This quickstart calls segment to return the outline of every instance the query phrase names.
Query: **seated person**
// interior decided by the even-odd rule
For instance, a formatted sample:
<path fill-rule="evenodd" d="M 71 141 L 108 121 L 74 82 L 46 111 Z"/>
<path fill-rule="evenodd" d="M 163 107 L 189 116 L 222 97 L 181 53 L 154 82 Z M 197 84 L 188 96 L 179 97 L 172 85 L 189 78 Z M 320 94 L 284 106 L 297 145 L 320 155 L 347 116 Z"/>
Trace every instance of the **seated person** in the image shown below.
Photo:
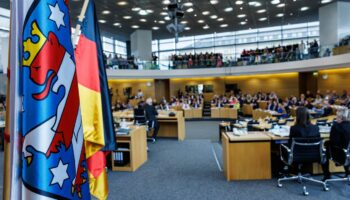
<path fill-rule="evenodd" d="M 311 124 L 310 119 L 310 115 L 307 108 L 305 107 L 298 107 L 296 111 L 296 121 L 295 125 L 290 128 L 290 135 L 289 144 L 291 144 L 293 138 L 319 138 L 320 136 L 319 127 L 315 125 Z"/>
<path fill-rule="evenodd" d="M 337 113 L 337 122 L 332 126 L 330 134 L 330 140 L 325 143 L 325 144 L 327 151 L 326 153 L 327 157 L 327 162 L 323 165 L 322 166 L 324 172 L 324 176 L 323 180 L 326 180 L 331 178 L 331 174 L 329 170 L 330 148 L 331 146 L 335 146 L 346 149 L 348 147 L 350 140 L 350 113 L 348 109 L 339 109 Z M 350 169 L 348 167 L 344 167 L 345 169 L 345 175 L 349 177 L 349 171 Z"/>
<path fill-rule="evenodd" d="M 191 108 L 189 103 L 187 102 L 189 101 L 185 101 L 182 106 L 182 109 L 185 110 L 189 110 Z"/>
<path fill-rule="evenodd" d="M 274 100 L 270 100 L 269 103 L 269 104 L 267 109 L 271 111 L 277 111 L 278 109 L 278 104 L 277 99 L 272 99 Z"/>
<path fill-rule="evenodd" d="M 125 109 L 125 108 L 121 101 L 119 100 L 118 99 L 114 107 L 114 111 L 120 111 Z"/>
<path fill-rule="evenodd" d="M 219 99 L 216 105 L 217 108 L 221 108 L 225 106 L 224 105 L 221 100 L 222 99 Z"/>
<path fill-rule="evenodd" d="M 152 137 L 154 140 L 154 142 L 157 138 L 157 135 L 160 127 L 158 122 L 157 119 L 158 113 L 153 104 L 152 98 L 148 98 L 146 101 L 146 105 L 145 103 L 144 108 L 146 114 L 146 118 L 148 121 L 148 125 L 149 127 L 153 127 L 154 129 Z"/>

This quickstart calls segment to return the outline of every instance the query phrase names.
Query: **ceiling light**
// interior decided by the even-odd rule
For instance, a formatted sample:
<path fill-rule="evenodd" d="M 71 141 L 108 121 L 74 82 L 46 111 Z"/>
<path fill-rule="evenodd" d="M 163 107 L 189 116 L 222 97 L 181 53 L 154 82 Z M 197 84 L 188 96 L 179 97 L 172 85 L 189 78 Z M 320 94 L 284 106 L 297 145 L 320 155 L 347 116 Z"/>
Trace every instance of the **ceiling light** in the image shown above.
<path fill-rule="evenodd" d="M 225 19 L 223 18 L 218 18 L 217 21 L 223 21 Z"/>
<path fill-rule="evenodd" d="M 303 7 L 299 10 L 301 11 L 305 11 L 309 9 L 309 7 Z"/>
<path fill-rule="evenodd" d="M 285 3 L 280 3 L 282 4 L 278 4 L 276 7 L 280 8 L 285 7 Z"/>
<path fill-rule="evenodd" d="M 275 16 L 278 17 L 283 17 L 285 15 L 283 13 L 279 13 Z"/>
<path fill-rule="evenodd" d="M 194 9 L 193 8 L 189 8 L 185 11 L 188 12 L 189 12 L 189 13 L 194 11 Z"/>
<path fill-rule="evenodd" d="M 133 17 L 129 16 L 123 16 L 124 19 L 131 19 Z"/>
<path fill-rule="evenodd" d="M 117 22 L 118 23 L 114 23 L 113 26 L 120 26 L 121 24 Z"/>
<path fill-rule="evenodd" d="M 102 10 L 102 14 L 106 15 L 112 13 L 108 10 L 104 10 L 103 12 Z"/>
<path fill-rule="evenodd" d="M 153 30 L 159 30 L 159 27 L 152 27 Z"/>
<path fill-rule="evenodd" d="M 164 19 L 168 21 L 172 19 L 168 16 L 167 15 Z"/>
<path fill-rule="evenodd" d="M 246 17 L 246 14 L 241 14 L 237 15 L 238 18 L 242 18 Z"/>
<path fill-rule="evenodd" d="M 145 19 L 140 19 L 141 22 L 147 22 L 147 20 Z"/>
<path fill-rule="evenodd" d="M 136 29 L 140 27 L 137 25 L 132 25 L 131 28 L 132 28 Z"/>
<path fill-rule="evenodd" d="M 242 0 L 238 0 L 234 3 L 237 5 L 242 5 L 244 2 Z"/>
<path fill-rule="evenodd" d="M 332 2 L 332 0 L 322 0 L 321 3 L 324 4 Z"/>
<path fill-rule="evenodd" d="M 199 20 L 196 22 L 200 23 L 204 23 L 206 21 L 202 20 Z"/>
<path fill-rule="evenodd" d="M 138 7 L 131 8 L 133 9 L 131 10 L 136 12 L 141 10 L 141 8 L 139 7 Z"/>
<path fill-rule="evenodd" d="M 185 27 L 185 30 L 190 30 L 192 28 L 188 27 Z"/>
<path fill-rule="evenodd" d="M 158 22 L 158 23 L 163 24 L 165 24 L 165 21 L 161 20 L 159 21 Z"/>
<path fill-rule="evenodd" d="M 261 18 L 259 18 L 259 21 L 266 21 L 268 19 L 265 17 Z"/>
<path fill-rule="evenodd" d="M 137 13 L 140 15 L 147 15 L 149 13 L 145 10 L 141 10 Z"/>
<path fill-rule="evenodd" d="M 100 24 L 101 23 L 106 23 L 106 20 L 100 19 L 102 20 L 98 20 Z"/>
<path fill-rule="evenodd" d="M 228 24 L 221 24 L 220 27 L 223 28 L 228 27 Z"/>
<path fill-rule="evenodd" d="M 228 7 L 224 9 L 225 12 L 229 12 L 233 11 L 233 8 L 232 7 Z"/>
<path fill-rule="evenodd" d="M 191 2 L 187 2 L 183 4 L 184 6 L 189 7 L 193 6 L 193 3 Z"/>
<path fill-rule="evenodd" d="M 245 21 L 240 22 L 241 25 L 244 25 L 248 23 Z"/>
<path fill-rule="evenodd" d="M 185 21 L 182 21 L 179 23 L 183 24 L 187 24 L 189 22 Z"/>
<path fill-rule="evenodd" d="M 266 11 L 266 9 L 261 9 L 256 12 L 258 13 L 265 13 Z"/>
<path fill-rule="evenodd" d="M 169 14 L 165 12 L 161 12 L 160 15 L 161 15 L 165 16 Z"/>
<path fill-rule="evenodd" d="M 155 12 L 154 11 L 150 9 L 147 9 L 146 12 L 151 13 Z"/>
<path fill-rule="evenodd" d="M 217 0 L 210 0 L 210 3 L 214 5 L 219 3 L 219 1 Z"/>
<path fill-rule="evenodd" d="M 203 29 L 207 29 L 211 28 L 207 25 L 203 26 Z"/>
<path fill-rule="evenodd" d="M 260 2 L 254 1 L 252 1 L 248 3 L 248 5 L 256 7 L 258 7 L 262 5 Z"/>
<path fill-rule="evenodd" d="M 209 15 L 211 13 L 208 11 L 203 11 L 202 14 L 205 15 Z"/>
<path fill-rule="evenodd" d="M 209 17 L 212 19 L 217 19 L 219 17 L 217 15 L 213 15 Z"/>
<path fill-rule="evenodd" d="M 162 3 L 165 4 L 170 4 L 171 3 L 170 0 L 163 0 Z"/>
<path fill-rule="evenodd" d="M 273 5 L 278 4 L 280 3 L 280 0 L 272 0 L 271 3 L 271 4 L 275 4 Z"/>
<path fill-rule="evenodd" d="M 117 4 L 121 6 L 122 6 L 129 4 L 125 1 L 119 1 Z"/>

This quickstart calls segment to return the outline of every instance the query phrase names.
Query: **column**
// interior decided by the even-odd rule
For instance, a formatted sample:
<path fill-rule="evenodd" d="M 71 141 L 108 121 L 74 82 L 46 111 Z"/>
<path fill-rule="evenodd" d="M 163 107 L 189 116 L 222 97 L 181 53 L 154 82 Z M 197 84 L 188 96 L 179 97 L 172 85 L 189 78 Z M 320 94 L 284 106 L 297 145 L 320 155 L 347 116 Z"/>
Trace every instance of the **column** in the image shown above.
<path fill-rule="evenodd" d="M 135 57 L 134 58 L 139 60 L 142 61 L 151 61 L 152 59 L 152 31 L 148 30 L 136 30 L 136 31 L 132 33 L 130 37 L 131 41 L 131 55 Z"/>

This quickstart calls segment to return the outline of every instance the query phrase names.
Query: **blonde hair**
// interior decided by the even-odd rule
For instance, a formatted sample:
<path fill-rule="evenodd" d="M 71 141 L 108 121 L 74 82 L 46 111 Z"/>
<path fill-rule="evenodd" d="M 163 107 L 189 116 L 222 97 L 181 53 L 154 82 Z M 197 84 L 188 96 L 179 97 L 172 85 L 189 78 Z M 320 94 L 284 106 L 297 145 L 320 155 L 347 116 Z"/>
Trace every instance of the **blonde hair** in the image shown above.
<path fill-rule="evenodd" d="M 342 109 L 338 109 L 337 113 L 337 117 L 343 121 L 350 121 L 350 116 L 349 109 L 345 108 L 340 108 Z"/>
<path fill-rule="evenodd" d="M 152 105 L 153 101 L 151 97 L 150 97 L 148 98 L 147 98 L 146 102 L 148 105 Z"/>

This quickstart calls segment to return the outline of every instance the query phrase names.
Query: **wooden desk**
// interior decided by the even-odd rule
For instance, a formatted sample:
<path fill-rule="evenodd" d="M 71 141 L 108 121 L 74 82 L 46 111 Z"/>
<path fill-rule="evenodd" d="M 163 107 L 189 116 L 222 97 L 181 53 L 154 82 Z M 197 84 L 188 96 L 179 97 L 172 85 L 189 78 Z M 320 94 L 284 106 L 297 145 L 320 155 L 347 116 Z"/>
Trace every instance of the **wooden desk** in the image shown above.
<path fill-rule="evenodd" d="M 227 180 L 227 181 L 238 180 L 252 180 L 267 179 L 271 179 L 271 168 L 270 137 L 260 132 L 255 132 L 247 135 L 237 136 L 230 133 L 225 133 L 222 135 L 224 174 Z"/>
<path fill-rule="evenodd" d="M 159 115 L 157 117 L 160 127 L 158 134 L 159 137 L 173 137 L 177 138 L 182 141 L 184 140 L 186 136 L 185 131 L 185 120 L 183 116 L 183 111 L 172 111 L 174 110 L 166 111 L 160 110 L 158 111 Z M 131 120 L 134 118 L 133 111 L 127 110 L 125 111 L 114 112 L 113 115 L 115 119 L 119 119 L 123 118 Z M 174 117 L 170 117 L 168 113 L 172 112 L 176 114 Z"/>
<path fill-rule="evenodd" d="M 112 171 L 127 171 L 134 172 L 147 161 L 147 148 L 146 127 L 142 126 L 138 127 L 136 126 L 132 126 L 128 135 L 116 135 L 117 150 L 112 153 L 113 154 L 111 158 L 112 160 Z M 128 160 L 124 166 L 119 166 L 115 165 L 114 160 L 115 162 L 115 157 L 117 153 L 123 153 L 123 157 Z M 119 148 L 124 148 L 119 150 Z"/>
<path fill-rule="evenodd" d="M 211 118 L 220 118 L 220 109 L 222 108 L 213 108 L 212 106 L 211 111 Z"/>
<path fill-rule="evenodd" d="M 237 109 L 231 108 L 211 108 L 211 118 L 218 118 L 233 119 L 237 119 L 238 117 L 238 113 Z"/>
<path fill-rule="evenodd" d="M 189 119 L 193 118 L 193 109 L 189 108 L 191 109 L 186 109 L 182 110 L 184 111 L 184 117 L 185 119 Z"/>
<path fill-rule="evenodd" d="M 185 127 L 185 119 L 184 119 L 182 111 L 173 112 L 176 113 L 176 116 L 172 117 L 169 116 L 169 111 L 159 111 L 159 114 L 157 118 L 160 125 L 160 128 L 158 134 L 159 137 L 163 137 L 178 138 L 178 140 L 182 141 L 184 140 L 186 136 Z"/>
<path fill-rule="evenodd" d="M 259 109 L 266 110 L 268 106 L 268 101 L 262 101 L 258 102 Z"/>
<path fill-rule="evenodd" d="M 202 108 L 193 108 L 192 110 L 193 114 L 193 118 L 202 118 L 203 113 Z"/>

